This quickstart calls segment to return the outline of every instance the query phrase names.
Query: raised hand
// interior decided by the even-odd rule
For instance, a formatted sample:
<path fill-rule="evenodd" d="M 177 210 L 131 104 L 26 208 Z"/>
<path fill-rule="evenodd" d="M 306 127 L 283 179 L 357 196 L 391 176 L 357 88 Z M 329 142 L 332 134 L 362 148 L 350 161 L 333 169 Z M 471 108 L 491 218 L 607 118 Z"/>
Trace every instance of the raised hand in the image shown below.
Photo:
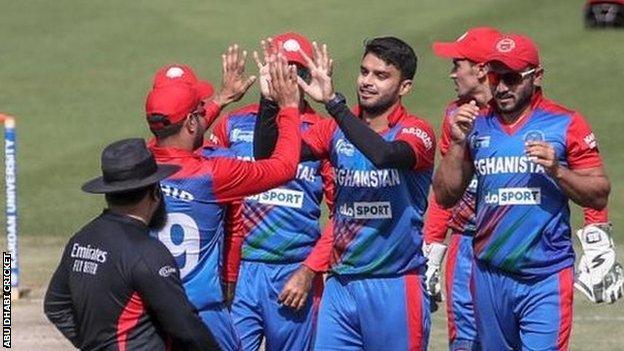
<path fill-rule="evenodd" d="M 461 106 L 456 110 L 452 117 L 451 128 L 451 139 L 455 142 L 459 143 L 464 142 L 467 136 L 473 128 L 475 118 L 479 115 L 479 109 L 476 104 L 476 101 L 473 100 L 468 103 Z"/>
<path fill-rule="evenodd" d="M 271 56 L 272 50 L 272 38 L 268 37 L 266 40 L 261 40 L 261 47 L 262 49 L 264 62 L 261 60 L 257 51 L 253 51 L 253 57 L 257 65 L 259 72 L 259 83 L 261 95 L 269 100 L 273 100 L 273 98 L 270 94 L 269 84 L 270 80 L 269 63 L 270 60 L 276 56 Z"/>
<path fill-rule="evenodd" d="M 270 77 L 269 86 L 270 96 L 272 96 L 280 108 L 291 107 L 299 108 L 300 98 L 299 88 L 297 84 L 297 77 L 296 68 L 293 64 L 289 66 L 285 57 L 280 52 L 276 55 L 273 53 L 269 63 L 269 71 Z"/>
<path fill-rule="evenodd" d="M 245 74 L 245 65 L 247 52 L 240 49 L 235 43 L 233 46 L 228 47 L 227 51 L 222 56 L 222 82 L 221 89 L 214 96 L 213 101 L 223 107 L 226 105 L 241 99 L 249 88 L 256 80 L 256 76 L 251 76 L 247 77 Z"/>
<path fill-rule="evenodd" d="M 306 94 L 310 96 L 314 100 L 321 103 L 328 103 L 335 95 L 331 76 L 332 74 L 333 60 L 330 58 L 325 43 L 320 47 L 313 41 L 314 59 L 307 56 L 304 51 L 300 49 L 299 53 L 303 56 L 306 61 L 310 71 L 311 79 L 310 83 L 307 83 L 302 79 L 298 77 L 298 83 L 302 88 Z"/>

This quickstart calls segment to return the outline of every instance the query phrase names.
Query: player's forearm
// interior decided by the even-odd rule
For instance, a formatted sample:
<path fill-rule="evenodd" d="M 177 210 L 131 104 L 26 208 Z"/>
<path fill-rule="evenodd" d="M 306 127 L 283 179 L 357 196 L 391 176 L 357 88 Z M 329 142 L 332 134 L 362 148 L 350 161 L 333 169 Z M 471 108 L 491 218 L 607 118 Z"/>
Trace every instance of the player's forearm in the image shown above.
<path fill-rule="evenodd" d="M 242 214 L 242 202 L 236 202 L 228 205 L 226 220 L 226 233 L 224 247 L 224 261 L 225 261 L 223 273 L 222 275 L 225 282 L 232 283 L 237 281 L 241 257 L 241 249 L 244 239 L 244 234 Z"/>
<path fill-rule="evenodd" d="M 215 122 L 219 115 L 221 110 L 221 106 L 211 100 L 211 101 L 206 101 L 204 106 L 205 112 L 205 119 L 208 127 L 209 127 Z"/>
<path fill-rule="evenodd" d="M 451 210 L 442 208 L 436 199 L 435 195 L 431 194 L 425 219 L 424 228 L 424 237 L 425 243 L 429 244 L 435 242 L 441 243 L 445 240 L 448 229 L 448 222 L 452 215 Z"/>
<path fill-rule="evenodd" d="M 434 174 L 433 181 L 433 188 L 436 199 L 443 208 L 449 208 L 453 206 L 459 201 L 465 190 L 472 175 L 472 168 L 466 165 L 465 154 L 466 153 L 465 144 L 452 143 Z"/>
<path fill-rule="evenodd" d="M 276 119 L 279 109 L 278 105 L 274 102 L 261 97 L 258 115 L 254 129 L 254 143 L 253 147 L 255 160 L 259 160 L 269 158 L 275 148 L 278 136 Z"/>
<path fill-rule="evenodd" d="M 605 208 L 607 204 L 610 191 L 610 182 L 606 175 L 583 175 L 579 174 L 573 170 L 568 169 L 564 167 L 559 167 L 557 172 L 552 175 L 566 196 L 579 205 L 585 207 L 589 207 L 598 210 Z"/>
<path fill-rule="evenodd" d="M 333 220 L 330 218 L 324 228 L 320 238 L 318 240 L 310 253 L 304 262 L 305 266 L 318 273 L 326 272 L 329 269 L 331 254 L 333 247 Z"/>
<path fill-rule="evenodd" d="M 336 121 L 338 125 L 350 142 L 359 150 L 378 168 L 394 168 L 411 169 L 416 163 L 416 156 L 411 147 L 405 143 L 399 142 L 386 141 L 383 137 L 367 126 L 363 121 L 359 119 L 351 112 L 346 104 L 338 104 L 328 111 Z"/>
<path fill-rule="evenodd" d="M 257 182 L 269 182 L 276 186 L 294 178 L 299 160 L 301 146 L 300 127 L 299 112 L 297 108 L 291 107 L 281 109 L 277 118 L 278 134 L 279 136 L 274 151 L 269 159 L 257 162 L 261 167 L 265 168 L 267 177 L 265 179 L 259 178 Z"/>

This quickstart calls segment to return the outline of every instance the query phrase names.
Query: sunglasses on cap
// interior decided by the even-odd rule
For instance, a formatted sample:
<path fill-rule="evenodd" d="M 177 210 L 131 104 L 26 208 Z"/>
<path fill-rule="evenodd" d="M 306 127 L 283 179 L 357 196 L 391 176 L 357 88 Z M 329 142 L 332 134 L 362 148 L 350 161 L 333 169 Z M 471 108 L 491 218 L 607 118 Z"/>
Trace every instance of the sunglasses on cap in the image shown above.
<path fill-rule="evenodd" d="M 489 71 L 487 74 L 490 85 L 497 86 L 501 81 L 508 85 L 516 85 L 520 83 L 527 77 L 537 72 L 537 68 L 533 68 L 526 71 L 520 72 L 510 72 L 500 73 Z"/>

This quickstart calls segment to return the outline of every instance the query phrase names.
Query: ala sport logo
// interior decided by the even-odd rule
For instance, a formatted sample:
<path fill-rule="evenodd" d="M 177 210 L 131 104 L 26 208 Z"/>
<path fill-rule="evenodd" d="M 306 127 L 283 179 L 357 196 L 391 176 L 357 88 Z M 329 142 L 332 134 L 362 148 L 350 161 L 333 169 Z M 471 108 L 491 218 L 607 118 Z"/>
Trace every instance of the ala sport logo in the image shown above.
<path fill-rule="evenodd" d="M 359 219 L 385 219 L 392 218 L 392 208 L 390 202 L 355 202 L 351 203 L 345 203 L 339 207 L 339 213 L 344 216 Z"/>
<path fill-rule="evenodd" d="M 545 141 L 545 136 L 543 132 L 538 130 L 533 130 L 526 132 L 524 136 L 524 140 L 525 142 L 536 141 Z"/>
<path fill-rule="evenodd" d="M 337 153 L 342 154 L 346 156 L 352 157 L 354 154 L 355 149 L 353 145 L 348 141 L 346 139 L 340 138 L 336 143 L 336 145 Z"/>
<path fill-rule="evenodd" d="M 485 197 L 485 202 L 486 204 L 502 206 L 511 205 L 541 205 L 541 188 L 519 188 L 501 188 L 496 192 L 489 191 Z"/>
<path fill-rule="evenodd" d="M 255 195 L 246 197 L 246 200 L 256 201 L 262 204 L 269 205 L 280 206 L 299 209 L 303 207 L 304 197 L 304 192 L 294 190 L 277 188 Z"/>

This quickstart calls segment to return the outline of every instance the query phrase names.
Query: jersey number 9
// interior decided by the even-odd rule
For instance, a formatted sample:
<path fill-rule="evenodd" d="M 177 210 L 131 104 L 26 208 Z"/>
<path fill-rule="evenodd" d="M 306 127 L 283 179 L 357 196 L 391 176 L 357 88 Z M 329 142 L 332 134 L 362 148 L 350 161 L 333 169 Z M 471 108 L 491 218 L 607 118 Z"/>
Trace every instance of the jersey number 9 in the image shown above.
<path fill-rule="evenodd" d="M 158 232 L 158 239 L 167 247 L 178 263 L 181 280 L 198 265 L 200 250 L 200 233 L 196 222 L 188 215 L 181 213 L 168 213 L 166 225 Z"/>

